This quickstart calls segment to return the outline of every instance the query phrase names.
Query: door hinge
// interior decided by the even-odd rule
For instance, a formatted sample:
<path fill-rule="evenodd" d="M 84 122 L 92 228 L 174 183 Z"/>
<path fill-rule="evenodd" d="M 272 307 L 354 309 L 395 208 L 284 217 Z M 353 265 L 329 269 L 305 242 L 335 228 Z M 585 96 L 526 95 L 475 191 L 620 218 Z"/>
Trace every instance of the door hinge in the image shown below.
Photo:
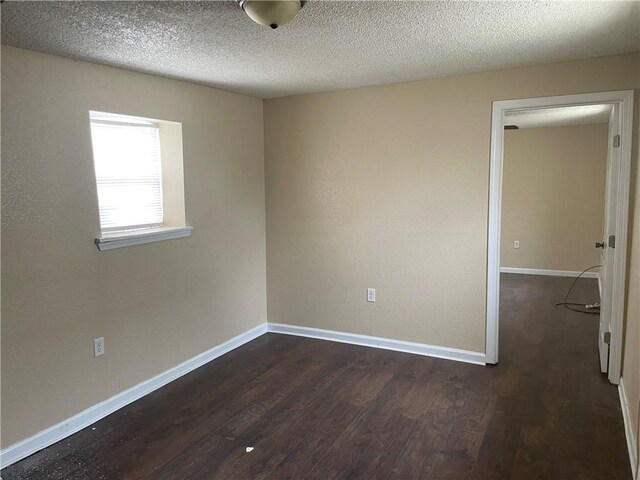
<path fill-rule="evenodd" d="M 617 148 L 620 147 L 621 138 L 619 134 L 618 134 L 613 137 L 613 147 Z"/>
<path fill-rule="evenodd" d="M 615 242 L 616 238 L 615 235 L 610 235 L 608 241 L 608 246 L 612 248 L 615 248 Z"/>
<path fill-rule="evenodd" d="M 610 344 L 611 338 L 611 332 L 605 332 L 604 335 L 604 343 L 608 345 Z"/>

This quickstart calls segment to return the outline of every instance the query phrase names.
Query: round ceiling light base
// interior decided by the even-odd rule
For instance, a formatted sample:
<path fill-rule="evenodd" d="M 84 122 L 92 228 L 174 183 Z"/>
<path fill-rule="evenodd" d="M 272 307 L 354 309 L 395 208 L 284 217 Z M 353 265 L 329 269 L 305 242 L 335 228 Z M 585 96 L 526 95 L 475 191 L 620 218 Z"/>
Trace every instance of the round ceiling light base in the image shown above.
<path fill-rule="evenodd" d="M 263 26 L 275 29 L 291 21 L 297 15 L 304 3 L 300 0 L 238 0 L 238 4 L 253 21 Z"/>

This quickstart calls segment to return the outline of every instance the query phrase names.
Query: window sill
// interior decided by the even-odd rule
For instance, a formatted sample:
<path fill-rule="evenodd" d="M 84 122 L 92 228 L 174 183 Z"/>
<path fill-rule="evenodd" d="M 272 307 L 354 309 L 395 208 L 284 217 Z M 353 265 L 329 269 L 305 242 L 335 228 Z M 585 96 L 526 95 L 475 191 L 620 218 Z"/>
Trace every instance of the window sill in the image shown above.
<path fill-rule="evenodd" d="M 188 226 L 184 227 L 162 227 L 136 231 L 122 232 L 106 233 L 94 241 L 100 251 L 102 251 L 167 240 L 190 236 L 193 227 Z"/>

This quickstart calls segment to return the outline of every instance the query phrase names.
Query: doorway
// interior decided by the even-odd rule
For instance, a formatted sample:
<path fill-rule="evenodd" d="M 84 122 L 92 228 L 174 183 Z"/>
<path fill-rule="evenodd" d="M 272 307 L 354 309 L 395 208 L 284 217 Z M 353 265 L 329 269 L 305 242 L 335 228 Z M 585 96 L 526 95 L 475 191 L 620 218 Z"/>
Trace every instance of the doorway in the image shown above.
<path fill-rule="evenodd" d="M 606 205 L 604 211 L 605 238 L 599 243 L 603 243 L 602 294 L 599 338 L 593 340 L 598 342 L 601 354 L 601 367 L 605 367 L 609 381 L 617 385 L 620 380 L 626 264 L 631 152 L 633 91 L 622 91 L 501 101 L 493 102 L 492 119 L 489 212 L 487 299 L 486 363 L 496 364 L 499 359 L 499 325 L 501 234 L 503 179 L 504 127 L 513 116 L 525 116 L 533 111 L 552 113 L 554 109 L 565 107 L 582 108 L 604 107 L 608 109 L 609 121 L 609 156 L 606 177 Z"/>

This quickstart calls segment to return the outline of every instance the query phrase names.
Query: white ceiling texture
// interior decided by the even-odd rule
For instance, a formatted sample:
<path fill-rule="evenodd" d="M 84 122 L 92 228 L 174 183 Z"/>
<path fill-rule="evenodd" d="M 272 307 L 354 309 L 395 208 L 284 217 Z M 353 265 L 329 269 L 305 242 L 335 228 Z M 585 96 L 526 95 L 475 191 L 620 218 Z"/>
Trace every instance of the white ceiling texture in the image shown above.
<path fill-rule="evenodd" d="M 634 1 L 480 1 L 308 1 L 294 20 L 276 30 L 261 27 L 250 20 L 234 1 L 133 2 L 129 1 L 8 1 L 2 4 L 2 43 L 13 46 L 195 82 L 262 98 L 383 84 L 630 52 L 640 50 L 640 2 Z"/>

